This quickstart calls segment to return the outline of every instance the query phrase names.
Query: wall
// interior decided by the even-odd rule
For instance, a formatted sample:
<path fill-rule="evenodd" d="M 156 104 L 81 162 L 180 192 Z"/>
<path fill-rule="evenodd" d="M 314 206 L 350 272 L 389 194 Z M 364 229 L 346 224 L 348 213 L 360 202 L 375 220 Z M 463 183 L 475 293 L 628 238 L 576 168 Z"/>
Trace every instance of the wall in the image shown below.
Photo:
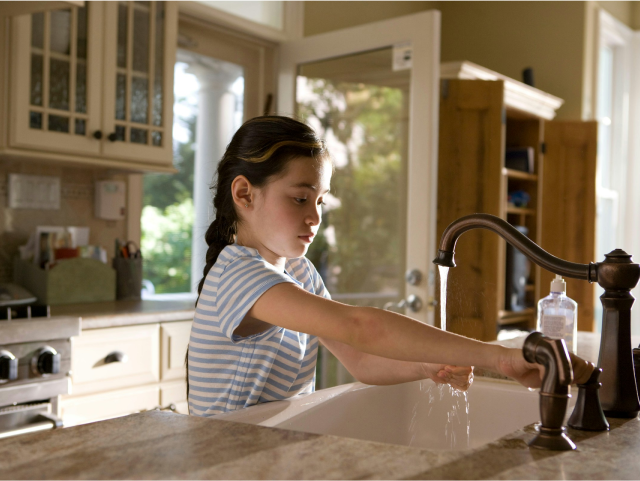
<path fill-rule="evenodd" d="M 595 1 L 594 3 L 605 10 L 618 20 L 633 29 L 640 29 L 640 25 L 638 22 L 638 15 L 640 15 L 640 2 L 636 1 Z"/>
<path fill-rule="evenodd" d="M 437 7 L 442 13 L 441 61 L 468 60 L 518 80 L 522 78 L 521 73 L 524 68 L 533 67 L 536 87 L 564 99 L 565 103 L 558 111 L 558 119 L 581 119 L 584 21 L 584 2 L 470 2 L 438 2 Z"/>
<path fill-rule="evenodd" d="M 565 100 L 565 104 L 558 111 L 558 119 L 578 119 L 590 117 L 590 83 L 592 79 L 592 68 L 589 49 L 588 5 L 601 6 L 617 18 L 633 28 L 640 29 L 640 2 L 620 1 L 591 2 L 479 1 L 396 2 L 305 2 L 305 19 L 304 32 L 306 36 L 431 9 L 442 11 L 441 61 L 468 60 L 519 80 L 525 67 L 534 67 L 536 86 Z"/>
<path fill-rule="evenodd" d="M 127 176 L 99 168 L 74 167 L 46 162 L 17 161 L 1 160 L 0 165 L 0 283 L 12 281 L 12 259 L 18 255 L 18 246 L 25 244 L 37 225 L 60 226 L 84 226 L 90 228 L 90 243 L 107 249 L 109 263 L 114 254 L 114 242 L 116 238 L 125 239 L 127 230 L 127 219 L 120 221 L 107 221 L 94 218 L 94 182 L 98 180 L 127 180 Z M 8 176 L 12 173 L 61 177 L 61 206 L 59 210 L 21 209 L 8 208 L 7 197 L 7 188 Z"/>
<path fill-rule="evenodd" d="M 304 1 L 304 36 L 308 36 L 360 25 L 433 9 L 438 2 L 432 1 Z"/>

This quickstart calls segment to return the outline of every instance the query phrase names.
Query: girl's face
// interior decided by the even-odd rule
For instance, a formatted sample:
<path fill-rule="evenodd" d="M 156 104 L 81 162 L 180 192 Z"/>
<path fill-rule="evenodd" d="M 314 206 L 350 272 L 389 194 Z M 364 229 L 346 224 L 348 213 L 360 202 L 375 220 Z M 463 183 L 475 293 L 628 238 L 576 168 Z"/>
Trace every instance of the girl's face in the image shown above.
<path fill-rule="evenodd" d="M 284 258 L 296 258 L 305 255 L 319 228 L 321 222 L 323 199 L 329 190 L 333 164 L 328 160 L 315 160 L 311 158 L 297 158 L 289 162 L 284 175 L 270 182 L 261 189 L 255 189 L 254 205 L 247 218 L 251 232 L 252 243 L 257 243 L 256 247 L 264 258 L 275 265 L 284 262 Z"/>

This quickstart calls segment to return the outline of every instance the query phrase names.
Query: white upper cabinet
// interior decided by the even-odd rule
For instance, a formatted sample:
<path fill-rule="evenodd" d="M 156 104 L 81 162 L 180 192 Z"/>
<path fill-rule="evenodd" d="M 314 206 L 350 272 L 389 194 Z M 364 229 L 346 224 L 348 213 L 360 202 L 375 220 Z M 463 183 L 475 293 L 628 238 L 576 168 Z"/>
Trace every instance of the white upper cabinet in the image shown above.
<path fill-rule="evenodd" d="M 141 170 L 170 170 L 172 165 L 172 135 L 173 75 L 177 37 L 177 10 L 175 2 L 86 2 L 85 7 L 74 7 L 14 17 L 12 21 L 9 144 L 13 154 L 29 151 L 34 157 L 57 158 L 62 154 L 69 160 Z"/>

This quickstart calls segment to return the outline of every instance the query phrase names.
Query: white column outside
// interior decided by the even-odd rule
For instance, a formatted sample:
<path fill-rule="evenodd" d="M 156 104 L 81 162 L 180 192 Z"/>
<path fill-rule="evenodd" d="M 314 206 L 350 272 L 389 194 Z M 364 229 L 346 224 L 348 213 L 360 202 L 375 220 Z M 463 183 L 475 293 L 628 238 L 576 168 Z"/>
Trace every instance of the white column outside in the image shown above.
<path fill-rule="evenodd" d="M 243 73 L 241 67 L 226 62 L 211 60 L 206 65 L 201 63 L 191 65 L 185 72 L 195 74 L 200 84 L 198 110 L 196 126 L 196 144 L 194 174 L 194 207 L 195 211 L 193 231 L 191 266 L 192 291 L 196 291 L 205 265 L 208 246 L 204 238 L 206 231 L 215 218 L 213 203 L 213 193 L 211 189 L 218 163 L 234 133 L 235 96 L 230 90 L 232 85 Z"/>

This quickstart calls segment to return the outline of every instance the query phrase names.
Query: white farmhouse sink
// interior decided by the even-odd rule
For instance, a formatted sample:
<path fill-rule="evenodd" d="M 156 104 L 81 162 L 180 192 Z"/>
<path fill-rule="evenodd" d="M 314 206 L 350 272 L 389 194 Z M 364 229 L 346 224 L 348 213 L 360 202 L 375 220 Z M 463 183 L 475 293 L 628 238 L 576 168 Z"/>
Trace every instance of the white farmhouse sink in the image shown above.
<path fill-rule="evenodd" d="M 369 386 L 359 383 L 344 385 L 281 401 L 257 405 L 238 411 L 217 415 L 216 419 L 234 421 L 319 434 L 327 434 L 351 438 L 417 447 L 434 450 L 460 450 L 479 447 L 532 423 L 539 422 L 539 394 L 514 383 L 503 381 L 477 378 L 466 395 L 452 390 L 448 385 L 437 385 L 429 380 L 419 381 L 391 386 Z M 575 401 L 573 398 L 566 416 L 571 413 Z"/>

